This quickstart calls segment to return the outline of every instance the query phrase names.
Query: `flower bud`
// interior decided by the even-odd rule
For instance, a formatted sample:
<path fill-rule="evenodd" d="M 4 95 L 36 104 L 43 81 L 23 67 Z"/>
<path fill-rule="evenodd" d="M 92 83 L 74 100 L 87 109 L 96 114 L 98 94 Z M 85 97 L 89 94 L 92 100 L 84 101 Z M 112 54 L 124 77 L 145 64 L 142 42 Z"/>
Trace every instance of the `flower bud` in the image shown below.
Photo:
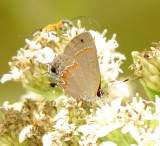
<path fill-rule="evenodd" d="M 140 78 L 140 80 L 146 91 L 151 100 L 155 101 L 155 95 L 160 95 L 160 49 L 159 44 L 155 44 L 158 46 L 154 48 L 152 46 L 151 51 L 146 51 L 146 50 L 141 53 L 136 51 L 132 52 L 132 56 L 134 61 L 134 64 L 130 68 L 135 70 L 135 75 Z"/>

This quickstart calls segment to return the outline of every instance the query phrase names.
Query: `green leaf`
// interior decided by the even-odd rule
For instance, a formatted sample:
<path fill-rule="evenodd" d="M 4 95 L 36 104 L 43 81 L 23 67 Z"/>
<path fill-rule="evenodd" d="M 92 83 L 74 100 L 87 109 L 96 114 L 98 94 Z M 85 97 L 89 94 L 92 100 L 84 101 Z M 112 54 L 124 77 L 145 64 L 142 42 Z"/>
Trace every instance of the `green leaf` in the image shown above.
<path fill-rule="evenodd" d="M 140 80 L 140 81 L 144 88 L 147 94 L 151 100 L 155 102 L 155 95 L 158 95 L 160 98 L 160 92 L 155 91 L 151 89 L 147 86 L 145 81 L 144 80 Z"/>

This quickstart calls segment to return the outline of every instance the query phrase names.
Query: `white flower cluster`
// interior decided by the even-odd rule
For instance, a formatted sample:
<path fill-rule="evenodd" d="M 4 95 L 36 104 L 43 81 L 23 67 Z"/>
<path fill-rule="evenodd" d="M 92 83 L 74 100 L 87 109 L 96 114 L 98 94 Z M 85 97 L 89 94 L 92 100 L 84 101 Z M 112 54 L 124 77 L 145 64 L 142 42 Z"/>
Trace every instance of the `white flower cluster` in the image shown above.
<path fill-rule="evenodd" d="M 68 43 L 76 36 L 86 31 L 85 28 L 81 27 L 81 23 L 79 20 L 77 27 L 73 25 L 72 27 L 71 27 L 64 23 L 65 30 L 60 34 L 56 31 L 51 30 L 51 31 L 44 29 L 40 32 L 35 32 L 33 40 L 26 39 L 27 45 L 23 48 L 18 51 L 17 56 L 14 56 L 9 64 L 11 68 L 10 74 L 5 74 L 1 79 L 1 83 L 11 80 L 18 81 L 22 81 L 23 85 L 28 89 L 38 93 L 45 92 L 51 92 L 53 93 L 54 89 L 49 86 L 49 82 L 53 81 L 48 75 L 48 67 L 53 61 L 56 55 L 57 55 L 63 51 Z M 108 40 L 104 37 L 106 33 L 106 29 L 101 35 L 98 31 L 89 30 L 95 41 L 97 49 L 100 68 L 101 74 L 101 82 L 105 84 L 105 87 L 111 80 L 111 82 L 115 81 L 121 71 L 120 66 L 125 58 L 122 54 L 115 52 L 115 49 L 119 46 L 115 39 L 116 35 L 114 34 L 112 38 Z"/>
<path fill-rule="evenodd" d="M 43 101 L 38 102 L 34 100 L 28 100 L 23 103 L 19 103 L 11 105 L 5 104 L 3 108 L 6 112 L 6 115 L 11 115 L 5 118 L 6 122 L 0 125 L 2 138 L 5 133 L 19 131 L 19 143 L 23 144 L 27 141 L 40 143 L 44 146 L 48 146 L 71 145 L 90 146 L 88 145 L 97 146 L 104 146 L 109 145 L 113 146 L 124 145 L 126 144 L 132 146 L 154 146 L 152 145 L 158 146 L 160 143 L 160 138 L 159 134 L 160 126 L 160 112 L 159 107 L 160 101 L 158 95 L 156 98 L 156 103 L 150 102 L 143 100 L 137 93 L 136 97 L 133 97 L 132 101 L 126 104 L 127 105 L 122 105 L 122 98 L 118 98 L 110 102 L 101 104 L 97 102 L 93 104 L 86 102 L 82 100 L 77 100 L 73 98 L 68 98 L 65 96 L 61 96 L 53 102 Z M 17 121 L 15 119 L 22 121 L 16 127 Z M 1 138 L 0 139 L 0 144 L 3 144 Z M 9 122 L 11 127 L 8 127 Z M 152 109 L 155 108 L 155 111 Z M 12 109 L 12 112 L 9 110 Z M 10 121 L 7 119 L 10 118 Z M 19 117 L 23 116 L 23 118 Z"/>

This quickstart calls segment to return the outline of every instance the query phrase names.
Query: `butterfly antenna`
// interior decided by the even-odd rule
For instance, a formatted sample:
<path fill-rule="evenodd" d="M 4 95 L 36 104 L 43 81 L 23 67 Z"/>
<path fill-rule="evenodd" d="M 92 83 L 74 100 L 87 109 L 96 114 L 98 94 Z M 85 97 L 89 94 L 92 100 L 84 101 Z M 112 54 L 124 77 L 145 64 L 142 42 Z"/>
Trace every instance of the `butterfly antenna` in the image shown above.
<path fill-rule="evenodd" d="M 80 16 L 76 17 L 72 19 L 69 20 L 71 21 L 79 19 L 83 19 L 87 20 L 90 24 L 95 24 L 99 29 L 100 27 L 100 26 L 94 19 L 84 16 Z"/>

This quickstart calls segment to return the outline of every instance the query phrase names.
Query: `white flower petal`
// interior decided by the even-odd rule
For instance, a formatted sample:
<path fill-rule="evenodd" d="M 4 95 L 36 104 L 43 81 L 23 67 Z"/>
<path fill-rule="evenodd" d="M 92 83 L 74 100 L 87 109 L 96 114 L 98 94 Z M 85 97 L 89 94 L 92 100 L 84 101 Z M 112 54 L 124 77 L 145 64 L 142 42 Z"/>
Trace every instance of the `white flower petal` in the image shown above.
<path fill-rule="evenodd" d="M 112 101 L 111 105 L 113 106 L 111 107 L 115 107 L 113 108 L 115 113 L 117 113 L 120 107 L 122 100 L 122 98 L 120 97 L 118 98 L 116 98 L 116 99 Z"/>
<path fill-rule="evenodd" d="M 122 82 L 115 84 L 115 86 L 124 96 L 129 97 L 129 93 L 128 86 L 127 87 L 126 83 Z"/>
<path fill-rule="evenodd" d="M 106 142 L 102 142 L 102 143 L 98 145 L 101 146 L 117 146 L 117 144 L 113 142 L 109 141 L 104 141 Z"/>
<path fill-rule="evenodd" d="M 54 59 L 55 55 L 55 54 L 51 48 L 47 47 L 44 48 L 38 52 L 36 56 L 37 56 L 36 60 L 39 62 L 47 64 L 48 63 L 52 63 Z"/>
<path fill-rule="evenodd" d="M 137 126 L 132 126 L 130 130 L 129 131 L 130 135 L 137 141 L 137 144 L 140 140 L 140 137 Z"/>
<path fill-rule="evenodd" d="M 26 138 L 26 134 L 28 134 L 31 130 L 33 127 L 33 125 L 28 125 L 30 126 L 25 126 L 27 127 L 23 128 L 19 135 L 19 142 L 22 143 Z"/>
<path fill-rule="evenodd" d="M 123 126 L 122 133 L 126 134 L 125 133 L 129 132 L 132 137 L 137 141 L 137 144 L 140 140 L 140 136 L 136 125 L 135 127 L 131 121 L 130 123 L 128 123 L 124 128 Z"/>
<path fill-rule="evenodd" d="M 103 137 L 110 133 L 111 132 L 123 126 L 123 124 L 119 122 L 115 123 L 112 123 L 106 126 L 103 126 L 99 128 L 96 132 L 96 136 L 99 137 Z"/>
<path fill-rule="evenodd" d="M 12 80 L 13 76 L 12 78 L 12 74 L 4 74 L 1 79 L 0 82 L 3 83 L 8 82 L 6 81 Z"/>
<path fill-rule="evenodd" d="M 59 119 L 64 117 L 64 116 L 68 114 L 68 110 L 64 109 L 62 110 L 54 117 L 54 121 L 60 120 Z"/>
<path fill-rule="evenodd" d="M 160 126 L 159 126 L 155 128 L 154 133 L 154 139 L 155 137 L 158 141 L 158 138 L 160 141 Z"/>
<path fill-rule="evenodd" d="M 100 125 L 96 124 L 91 124 L 93 125 L 83 125 L 78 128 L 78 131 L 83 133 L 84 136 L 88 136 L 86 135 L 90 134 L 96 130 L 100 128 Z"/>
<path fill-rule="evenodd" d="M 109 49 L 114 49 L 118 47 L 118 44 L 116 40 L 109 40 L 106 45 L 106 48 Z"/>
<path fill-rule="evenodd" d="M 3 108 L 7 109 L 11 109 L 11 108 L 15 110 L 21 111 L 23 104 L 23 102 L 17 102 L 13 104 L 9 105 L 9 102 L 7 101 L 6 100 L 3 104 Z"/>
<path fill-rule="evenodd" d="M 31 41 L 27 39 L 25 39 L 26 43 L 28 44 L 30 48 L 39 49 L 41 48 L 40 42 L 39 44 L 37 41 Z"/>
<path fill-rule="evenodd" d="M 15 67 L 14 66 L 10 72 L 10 74 L 4 74 L 1 79 L 0 81 L 1 83 L 5 83 L 7 81 L 12 80 L 16 80 L 20 79 L 22 75 L 22 71 L 21 71 L 17 68 Z"/>
<path fill-rule="evenodd" d="M 48 132 L 47 134 L 43 135 L 42 140 L 43 146 L 52 146 L 52 141 L 51 136 L 52 138 L 52 132 Z"/>

